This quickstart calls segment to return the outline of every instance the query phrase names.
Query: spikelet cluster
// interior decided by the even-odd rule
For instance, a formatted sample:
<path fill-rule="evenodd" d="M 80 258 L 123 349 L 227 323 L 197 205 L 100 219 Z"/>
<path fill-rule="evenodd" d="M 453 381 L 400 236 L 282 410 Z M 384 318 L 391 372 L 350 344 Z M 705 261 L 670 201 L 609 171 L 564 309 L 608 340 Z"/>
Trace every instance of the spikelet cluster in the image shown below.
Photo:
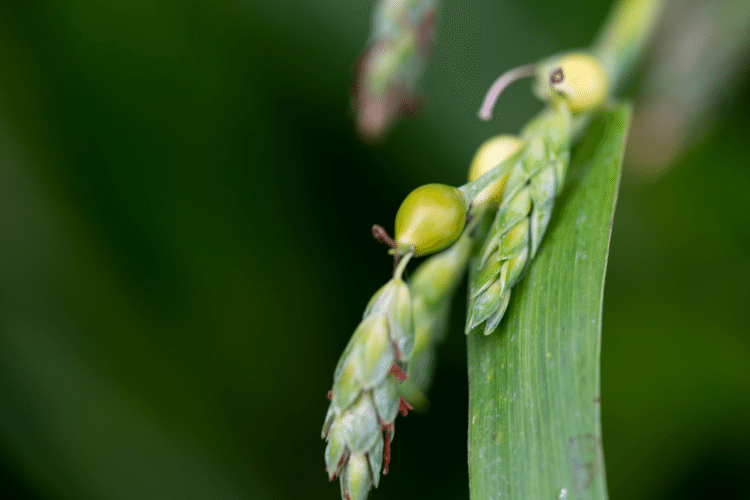
<path fill-rule="evenodd" d="M 470 286 L 470 304 L 466 327 L 466 334 L 484 322 L 484 334 L 489 335 L 497 328 L 508 306 L 513 285 L 521 278 L 528 264 L 536 254 L 550 219 L 555 197 L 562 187 L 568 166 L 571 135 L 571 115 L 567 106 L 560 104 L 544 111 L 525 128 L 522 135 L 526 142 L 525 148 L 518 161 L 512 166 L 504 188 L 502 199 L 489 233 L 481 249 L 478 267 Z"/>
<path fill-rule="evenodd" d="M 331 481 L 338 475 L 343 499 L 363 500 L 372 486 L 378 487 L 381 471 L 386 474 L 390 455 L 390 445 L 394 432 L 394 421 L 400 408 L 409 408 L 400 396 L 399 384 L 406 376 L 404 370 L 411 356 L 414 340 L 411 295 L 408 285 L 399 277 L 394 277 L 375 294 L 366 308 L 363 319 L 355 331 L 339 361 L 334 373 L 334 383 L 330 395 L 331 402 L 325 420 L 322 435 L 327 441 L 325 453 L 326 468 Z"/>
<path fill-rule="evenodd" d="M 425 390 L 430 382 L 435 345 L 439 341 L 457 285 L 463 278 L 474 242 L 466 235 L 448 249 L 427 259 L 416 271 L 408 285 L 400 278 L 401 270 L 372 297 L 358 326 L 343 353 L 334 372 L 334 383 L 330 395 L 331 402 L 324 423 L 322 436 L 327 442 L 325 453 L 326 468 L 331 481 L 339 476 L 342 499 L 363 500 L 372 486 L 378 487 L 381 472 L 386 474 L 390 455 L 390 444 L 394 435 L 394 421 L 399 411 L 405 414 L 412 407 L 401 395 L 405 389 L 417 397 L 420 390 Z M 406 379 L 411 385 L 400 387 Z"/>

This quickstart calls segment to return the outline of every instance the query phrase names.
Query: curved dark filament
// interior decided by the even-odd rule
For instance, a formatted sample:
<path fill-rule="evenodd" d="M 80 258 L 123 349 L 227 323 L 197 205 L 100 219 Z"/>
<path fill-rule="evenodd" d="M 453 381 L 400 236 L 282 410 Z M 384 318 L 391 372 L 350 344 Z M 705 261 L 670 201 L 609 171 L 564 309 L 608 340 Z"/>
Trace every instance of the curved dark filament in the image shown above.
<path fill-rule="evenodd" d="M 398 246 L 395 241 L 382 226 L 376 224 L 372 226 L 372 235 L 378 242 L 387 244 L 393 251 L 394 262 L 393 263 L 393 271 L 395 275 L 401 256 L 398 250 Z"/>

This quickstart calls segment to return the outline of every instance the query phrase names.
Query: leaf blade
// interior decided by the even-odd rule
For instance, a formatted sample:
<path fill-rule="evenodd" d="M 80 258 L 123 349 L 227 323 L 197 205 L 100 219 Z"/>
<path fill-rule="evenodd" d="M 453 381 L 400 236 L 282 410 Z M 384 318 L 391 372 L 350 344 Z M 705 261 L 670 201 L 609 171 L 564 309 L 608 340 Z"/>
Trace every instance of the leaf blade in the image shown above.
<path fill-rule="evenodd" d="M 593 123 L 573 157 L 569 172 L 569 181 L 558 199 L 548 232 L 525 278 L 516 284 L 506 318 L 493 335 L 486 337 L 476 330 L 468 336 L 469 377 L 470 384 L 469 443 L 471 495 L 474 500 L 500 498 L 527 499 L 549 498 L 580 499 L 606 499 L 599 402 L 599 369 L 602 295 L 612 220 L 621 171 L 622 153 L 630 119 L 629 107 L 621 106 L 615 110 L 603 113 Z"/>

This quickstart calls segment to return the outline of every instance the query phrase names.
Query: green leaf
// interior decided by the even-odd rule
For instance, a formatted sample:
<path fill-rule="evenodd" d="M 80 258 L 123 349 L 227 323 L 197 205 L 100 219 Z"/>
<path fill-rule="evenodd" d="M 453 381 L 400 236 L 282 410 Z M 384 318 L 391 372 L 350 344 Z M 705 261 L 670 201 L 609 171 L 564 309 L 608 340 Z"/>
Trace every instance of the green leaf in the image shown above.
<path fill-rule="evenodd" d="M 485 336 L 476 330 L 468 336 L 470 395 L 469 430 L 470 487 L 473 500 L 507 499 L 607 499 L 600 417 L 599 368 L 602 298 L 611 227 L 621 170 L 622 156 L 630 118 L 630 107 L 621 106 L 597 117 L 574 152 L 567 183 L 556 203 L 549 230 L 525 276 L 514 288 L 506 317 L 493 335 Z"/>

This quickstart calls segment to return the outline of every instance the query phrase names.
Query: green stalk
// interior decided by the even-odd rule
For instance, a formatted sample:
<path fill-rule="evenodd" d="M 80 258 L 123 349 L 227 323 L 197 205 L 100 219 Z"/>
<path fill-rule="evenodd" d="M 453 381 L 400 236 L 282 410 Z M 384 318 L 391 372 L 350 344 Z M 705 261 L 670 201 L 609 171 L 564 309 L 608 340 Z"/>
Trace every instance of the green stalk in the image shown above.
<path fill-rule="evenodd" d="M 593 47 L 593 52 L 601 61 L 609 77 L 614 94 L 625 83 L 648 44 L 658 23 L 665 4 L 665 0 L 621 0 L 613 8 Z"/>

